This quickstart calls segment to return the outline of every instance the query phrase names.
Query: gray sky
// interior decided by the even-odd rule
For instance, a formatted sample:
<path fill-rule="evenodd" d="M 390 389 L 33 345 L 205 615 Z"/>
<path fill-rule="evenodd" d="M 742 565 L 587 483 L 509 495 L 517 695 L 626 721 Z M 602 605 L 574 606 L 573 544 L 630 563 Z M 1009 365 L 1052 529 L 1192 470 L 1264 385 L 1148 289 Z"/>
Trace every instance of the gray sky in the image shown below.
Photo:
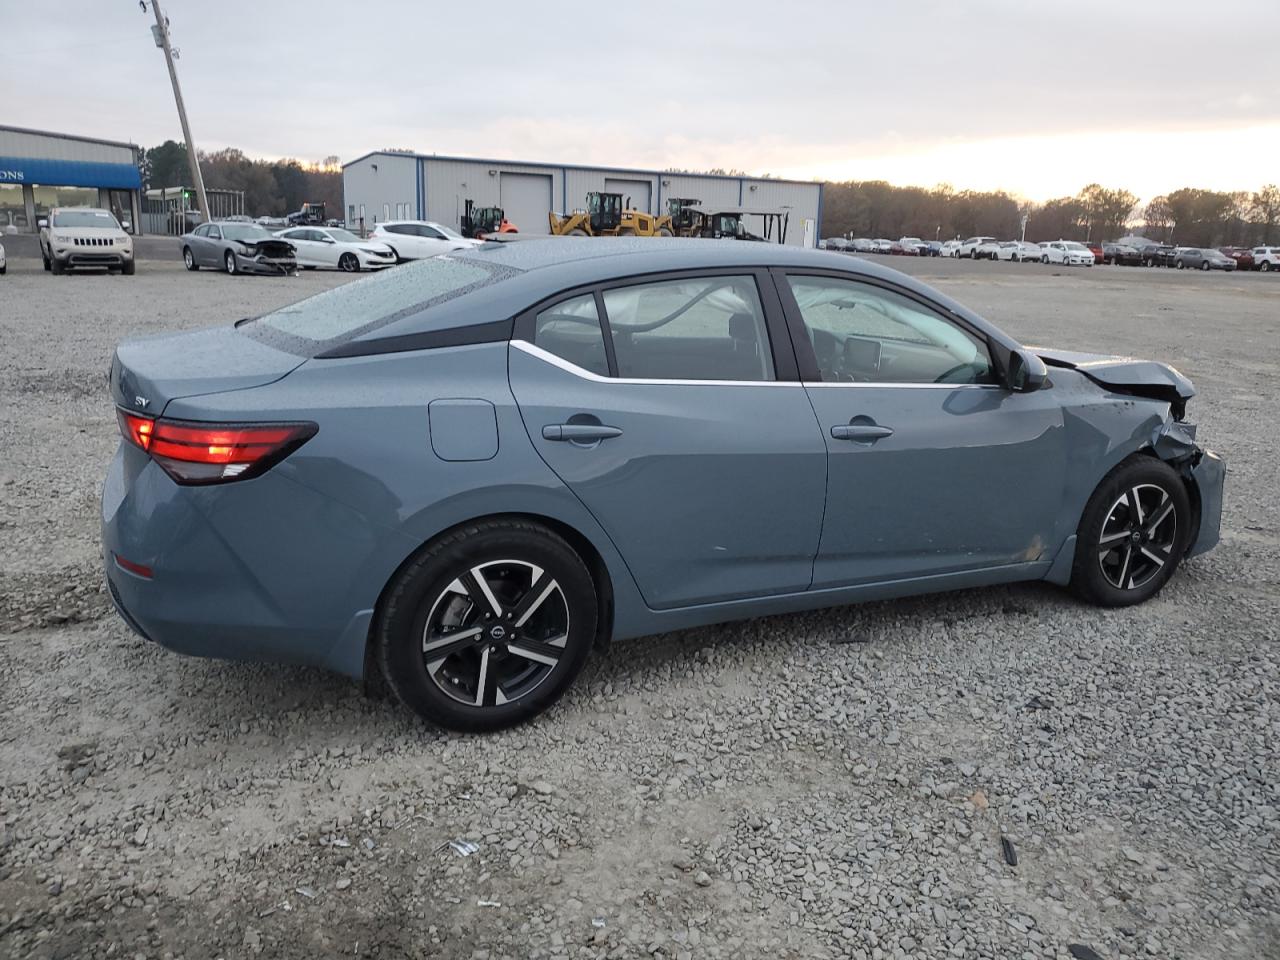
<path fill-rule="evenodd" d="M 731 168 L 803 178 L 881 178 L 897 183 L 1003 189 L 1038 200 L 1074 192 L 1090 181 L 1129 188 L 1145 198 L 1184 185 L 1246 190 L 1280 179 L 1280 104 L 1275 80 L 1280 1 L 1237 5 L 1188 0 L 1000 0 L 682 3 L 438 2 L 331 0 L 166 0 L 196 144 L 206 151 L 234 145 L 252 156 L 351 159 L 373 148 L 398 147 L 445 154 L 645 167 Z M 154 144 L 181 136 L 162 55 L 151 43 L 150 20 L 131 0 L 0 0 L 5 47 L 0 60 L 0 123 Z"/>

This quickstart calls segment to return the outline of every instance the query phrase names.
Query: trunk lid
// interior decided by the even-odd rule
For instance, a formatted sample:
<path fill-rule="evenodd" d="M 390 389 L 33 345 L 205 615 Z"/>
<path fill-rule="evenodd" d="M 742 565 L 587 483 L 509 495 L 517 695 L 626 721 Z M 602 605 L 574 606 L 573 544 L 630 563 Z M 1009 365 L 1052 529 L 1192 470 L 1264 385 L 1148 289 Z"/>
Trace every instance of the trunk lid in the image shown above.
<path fill-rule="evenodd" d="M 124 409 L 159 417 L 169 402 L 177 398 L 246 389 L 271 383 L 280 379 L 305 362 L 306 358 L 274 348 L 242 334 L 232 326 L 190 332 L 127 340 L 117 347 L 109 374 L 113 401 Z"/>

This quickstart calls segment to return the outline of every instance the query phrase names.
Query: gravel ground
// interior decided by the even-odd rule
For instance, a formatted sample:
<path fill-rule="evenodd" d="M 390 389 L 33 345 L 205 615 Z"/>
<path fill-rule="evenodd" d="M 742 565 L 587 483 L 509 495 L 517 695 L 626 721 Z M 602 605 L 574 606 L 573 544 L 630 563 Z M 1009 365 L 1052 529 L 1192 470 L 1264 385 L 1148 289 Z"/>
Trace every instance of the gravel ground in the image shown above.
<path fill-rule="evenodd" d="M 137 277 L 45 276 L 36 261 L 14 260 L 0 284 L 0 445 L 0 956 L 62 957 L 865 958 L 1091 958 L 1184 958 L 1259 958 L 1280 956 L 1280 652 L 1280 524 L 1274 406 L 1280 374 L 1280 280 L 1118 268 L 1068 271 L 1032 265 L 903 262 L 1026 341 L 1171 360 L 1202 388 L 1190 413 L 1231 467 L 1222 545 L 1188 564 L 1156 601 L 1122 612 L 1087 608 L 1047 585 L 1020 585 L 754 621 L 625 643 L 593 662 L 562 704 L 537 723 L 496 736 L 463 738 L 426 728 L 393 703 L 314 670 L 187 660 L 140 641 L 111 612 L 99 585 L 96 498 L 117 434 L 104 380 L 113 344 L 121 337 L 230 320 L 341 282 L 336 274 L 277 280 L 186 274 L 172 264 L 141 263 Z M 465 857 L 449 841 L 474 844 Z"/>

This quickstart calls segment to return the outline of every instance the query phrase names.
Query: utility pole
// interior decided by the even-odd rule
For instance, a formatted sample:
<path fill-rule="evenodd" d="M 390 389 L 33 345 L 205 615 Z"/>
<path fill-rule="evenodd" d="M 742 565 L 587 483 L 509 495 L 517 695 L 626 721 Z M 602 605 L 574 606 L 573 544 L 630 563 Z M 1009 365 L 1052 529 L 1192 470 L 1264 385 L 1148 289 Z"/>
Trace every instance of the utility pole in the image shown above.
<path fill-rule="evenodd" d="M 209 207 L 203 180 L 199 165 L 197 150 L 191 134 L 174 62 L 175 54 L 171 46 L 167 19 L 163 16 L 159 0 L 150 0 L 157 26 L 152 30 L 157 45 L 163 49 L 167 64 L 187 152 L 189 169 L 196 194 L 202 221 L 210 219 Z M 145 13 L 147 3 L 143 0 L 139 3 Z"/>

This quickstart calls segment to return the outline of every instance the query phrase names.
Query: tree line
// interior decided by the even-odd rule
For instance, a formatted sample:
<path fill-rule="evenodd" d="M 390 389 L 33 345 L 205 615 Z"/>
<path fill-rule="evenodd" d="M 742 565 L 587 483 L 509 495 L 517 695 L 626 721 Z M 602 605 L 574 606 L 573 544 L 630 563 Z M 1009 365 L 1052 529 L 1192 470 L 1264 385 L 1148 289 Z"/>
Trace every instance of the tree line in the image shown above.
<path fill-rule="evenodd" d="M 244 212 L 251 216 L 281 216 L 300 209 L 304 202 L 325 202 L 330 216 L 342 217 L 343 189 L 338 156 L 331 156 L 316 164 L 305 164 L 293 158 L 271 161 L 249 158 L 239 149 L 227 148 L 213 152 L 199 151 L 200 170 L 207 189 L 224 189 L 244 192 Z M 169 139 L 161 145 L 141 151 L 140 172 L 146 189 L 166 187 L 191 186 L 186 145 Z"/>
<path fill-rule="evenodd" d="M 1074 196 L 1054 199 L 1040 204 L 1020 200 L 1003 191 L 958 191 L 946 184 L 931 188 L 892 185 L 884 181 L 853 181 L 824 184 L 824 235 L 894 239 L 904 236 L 938 239 L 988 235 L 1003 239 L 1020 238 L 1024 216 L 1026 220 L 1026 240 L 1037 242 L 1056 239 L 1107 241 L 1135 231 L 1154 240 L 1188 246 L 1248 246 L 1280 242 L 1280 186 L 1268 185 L 1255 192 L 1223 192 L 1187 187 L 1157 197 L 1142 207 L 1132 192 L 1091 183 Z"/>

